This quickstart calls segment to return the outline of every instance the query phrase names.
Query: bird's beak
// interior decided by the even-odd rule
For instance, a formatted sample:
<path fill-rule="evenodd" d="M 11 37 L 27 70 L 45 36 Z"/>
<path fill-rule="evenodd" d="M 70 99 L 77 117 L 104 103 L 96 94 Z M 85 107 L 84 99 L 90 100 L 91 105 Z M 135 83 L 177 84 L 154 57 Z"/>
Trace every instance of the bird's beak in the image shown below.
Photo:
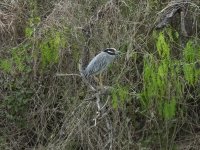
<path fill-rule="evenodd" d="M 123 52 L 119 51 L 118 50 L 116 54 L 118 55 L 116 56 L 120 56 L 119 57 L 123 55 Z"/>
<path fill-rule="evenodd" d="M 120 51 L 116 51 L 116 55 L 121 55 L 121 52 Z"/>

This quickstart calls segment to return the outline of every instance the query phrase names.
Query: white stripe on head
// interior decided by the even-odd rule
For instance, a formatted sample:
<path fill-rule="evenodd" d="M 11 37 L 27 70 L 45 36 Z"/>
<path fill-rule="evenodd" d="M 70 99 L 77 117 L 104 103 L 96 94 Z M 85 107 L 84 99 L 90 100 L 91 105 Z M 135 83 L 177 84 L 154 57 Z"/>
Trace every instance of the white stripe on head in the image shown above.
<path fill-rule="evenodd" d="M 107 48 L 103 51 L 111 55 L 116 55 L 117 50 L 114 48 Z"/>

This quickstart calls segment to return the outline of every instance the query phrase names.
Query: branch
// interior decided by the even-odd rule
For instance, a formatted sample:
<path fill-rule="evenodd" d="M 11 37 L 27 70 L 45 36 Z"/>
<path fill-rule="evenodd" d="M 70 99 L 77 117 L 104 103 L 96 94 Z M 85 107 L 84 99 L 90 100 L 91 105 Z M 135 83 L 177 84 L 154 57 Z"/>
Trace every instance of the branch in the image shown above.
<path fill-rule="evenodd" d="M 176 15 L 174 14 L 180 13 L 181 17 L 181 27 L 183 34 L 183 35 L 187 35 L 187 33 L 185 29 L 185 25 L 183 24 L 184 20 L 185 11 L 187 7 L 190 4 L 190 5 L 192 4 L 188 1 L 190 0 L 177 0 L 179 1 L 174 1 L 170 2 L 167 6 L 158 13 L 160 16 L 159 20 L 160 20 L 156 26 L 155 29 L 160 29 L 166 27 L 174 16 Z"/>
<path fill-rule="evenodd" d="M 185 10 L 181 11 L 181 31 L 183 36 L 187 37 L 188 36 L 185 26 Z"/>
<path fill-rule="evenodd" d="M 173 16 L 182 8 L 178 7 L 176 8 L 171 8 L 173 9 L 167 12 L 167 13 L 162 16 L 164 16 L 161 20 L 156 27 L 156 29 L 160 29 L 166 27 L 164 26 L 168 26 L 167 25 L 170 21 Z"/>
<path fill-rule="evenodd" d="M 81 77 L 81 75 L 77 74 L 67 74 L 57 73 L 56 76 L 76 76 Z"/>

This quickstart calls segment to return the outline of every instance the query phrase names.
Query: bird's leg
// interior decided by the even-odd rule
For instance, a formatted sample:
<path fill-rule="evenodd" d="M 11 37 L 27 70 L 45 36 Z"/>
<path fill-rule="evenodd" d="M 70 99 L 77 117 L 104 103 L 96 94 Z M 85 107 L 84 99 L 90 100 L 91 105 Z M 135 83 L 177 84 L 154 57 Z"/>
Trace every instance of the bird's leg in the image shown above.
<path fill-rule="evenodd" d="M 97 84 L 100 82 L 98 77 L 94 76 L 94 79 Z"/>
<path fill-rule="evenodd" d="M 103 89 L 103 77 L 101 72 L 99 75 L 99 78 L 94 76 L 94 80 L 95 80 L 97 84 L 99 84 L 100 89 Z"/>

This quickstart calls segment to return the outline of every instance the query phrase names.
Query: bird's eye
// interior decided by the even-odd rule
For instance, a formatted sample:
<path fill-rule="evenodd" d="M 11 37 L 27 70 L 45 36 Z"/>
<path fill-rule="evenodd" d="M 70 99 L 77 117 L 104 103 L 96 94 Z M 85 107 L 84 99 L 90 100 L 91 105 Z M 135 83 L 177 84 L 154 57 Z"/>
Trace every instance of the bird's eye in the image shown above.
<path fill-rule="evenodd" d="M 107 53 L 110 55 L 115 55 L 115 51 L 112 49 L 107 49 L 103 51 Z"/>
<path fill-rule="evenodd" d="M 106 52 L 111 53 L 116 53 L 113 51 L 109 50 Z"/>

